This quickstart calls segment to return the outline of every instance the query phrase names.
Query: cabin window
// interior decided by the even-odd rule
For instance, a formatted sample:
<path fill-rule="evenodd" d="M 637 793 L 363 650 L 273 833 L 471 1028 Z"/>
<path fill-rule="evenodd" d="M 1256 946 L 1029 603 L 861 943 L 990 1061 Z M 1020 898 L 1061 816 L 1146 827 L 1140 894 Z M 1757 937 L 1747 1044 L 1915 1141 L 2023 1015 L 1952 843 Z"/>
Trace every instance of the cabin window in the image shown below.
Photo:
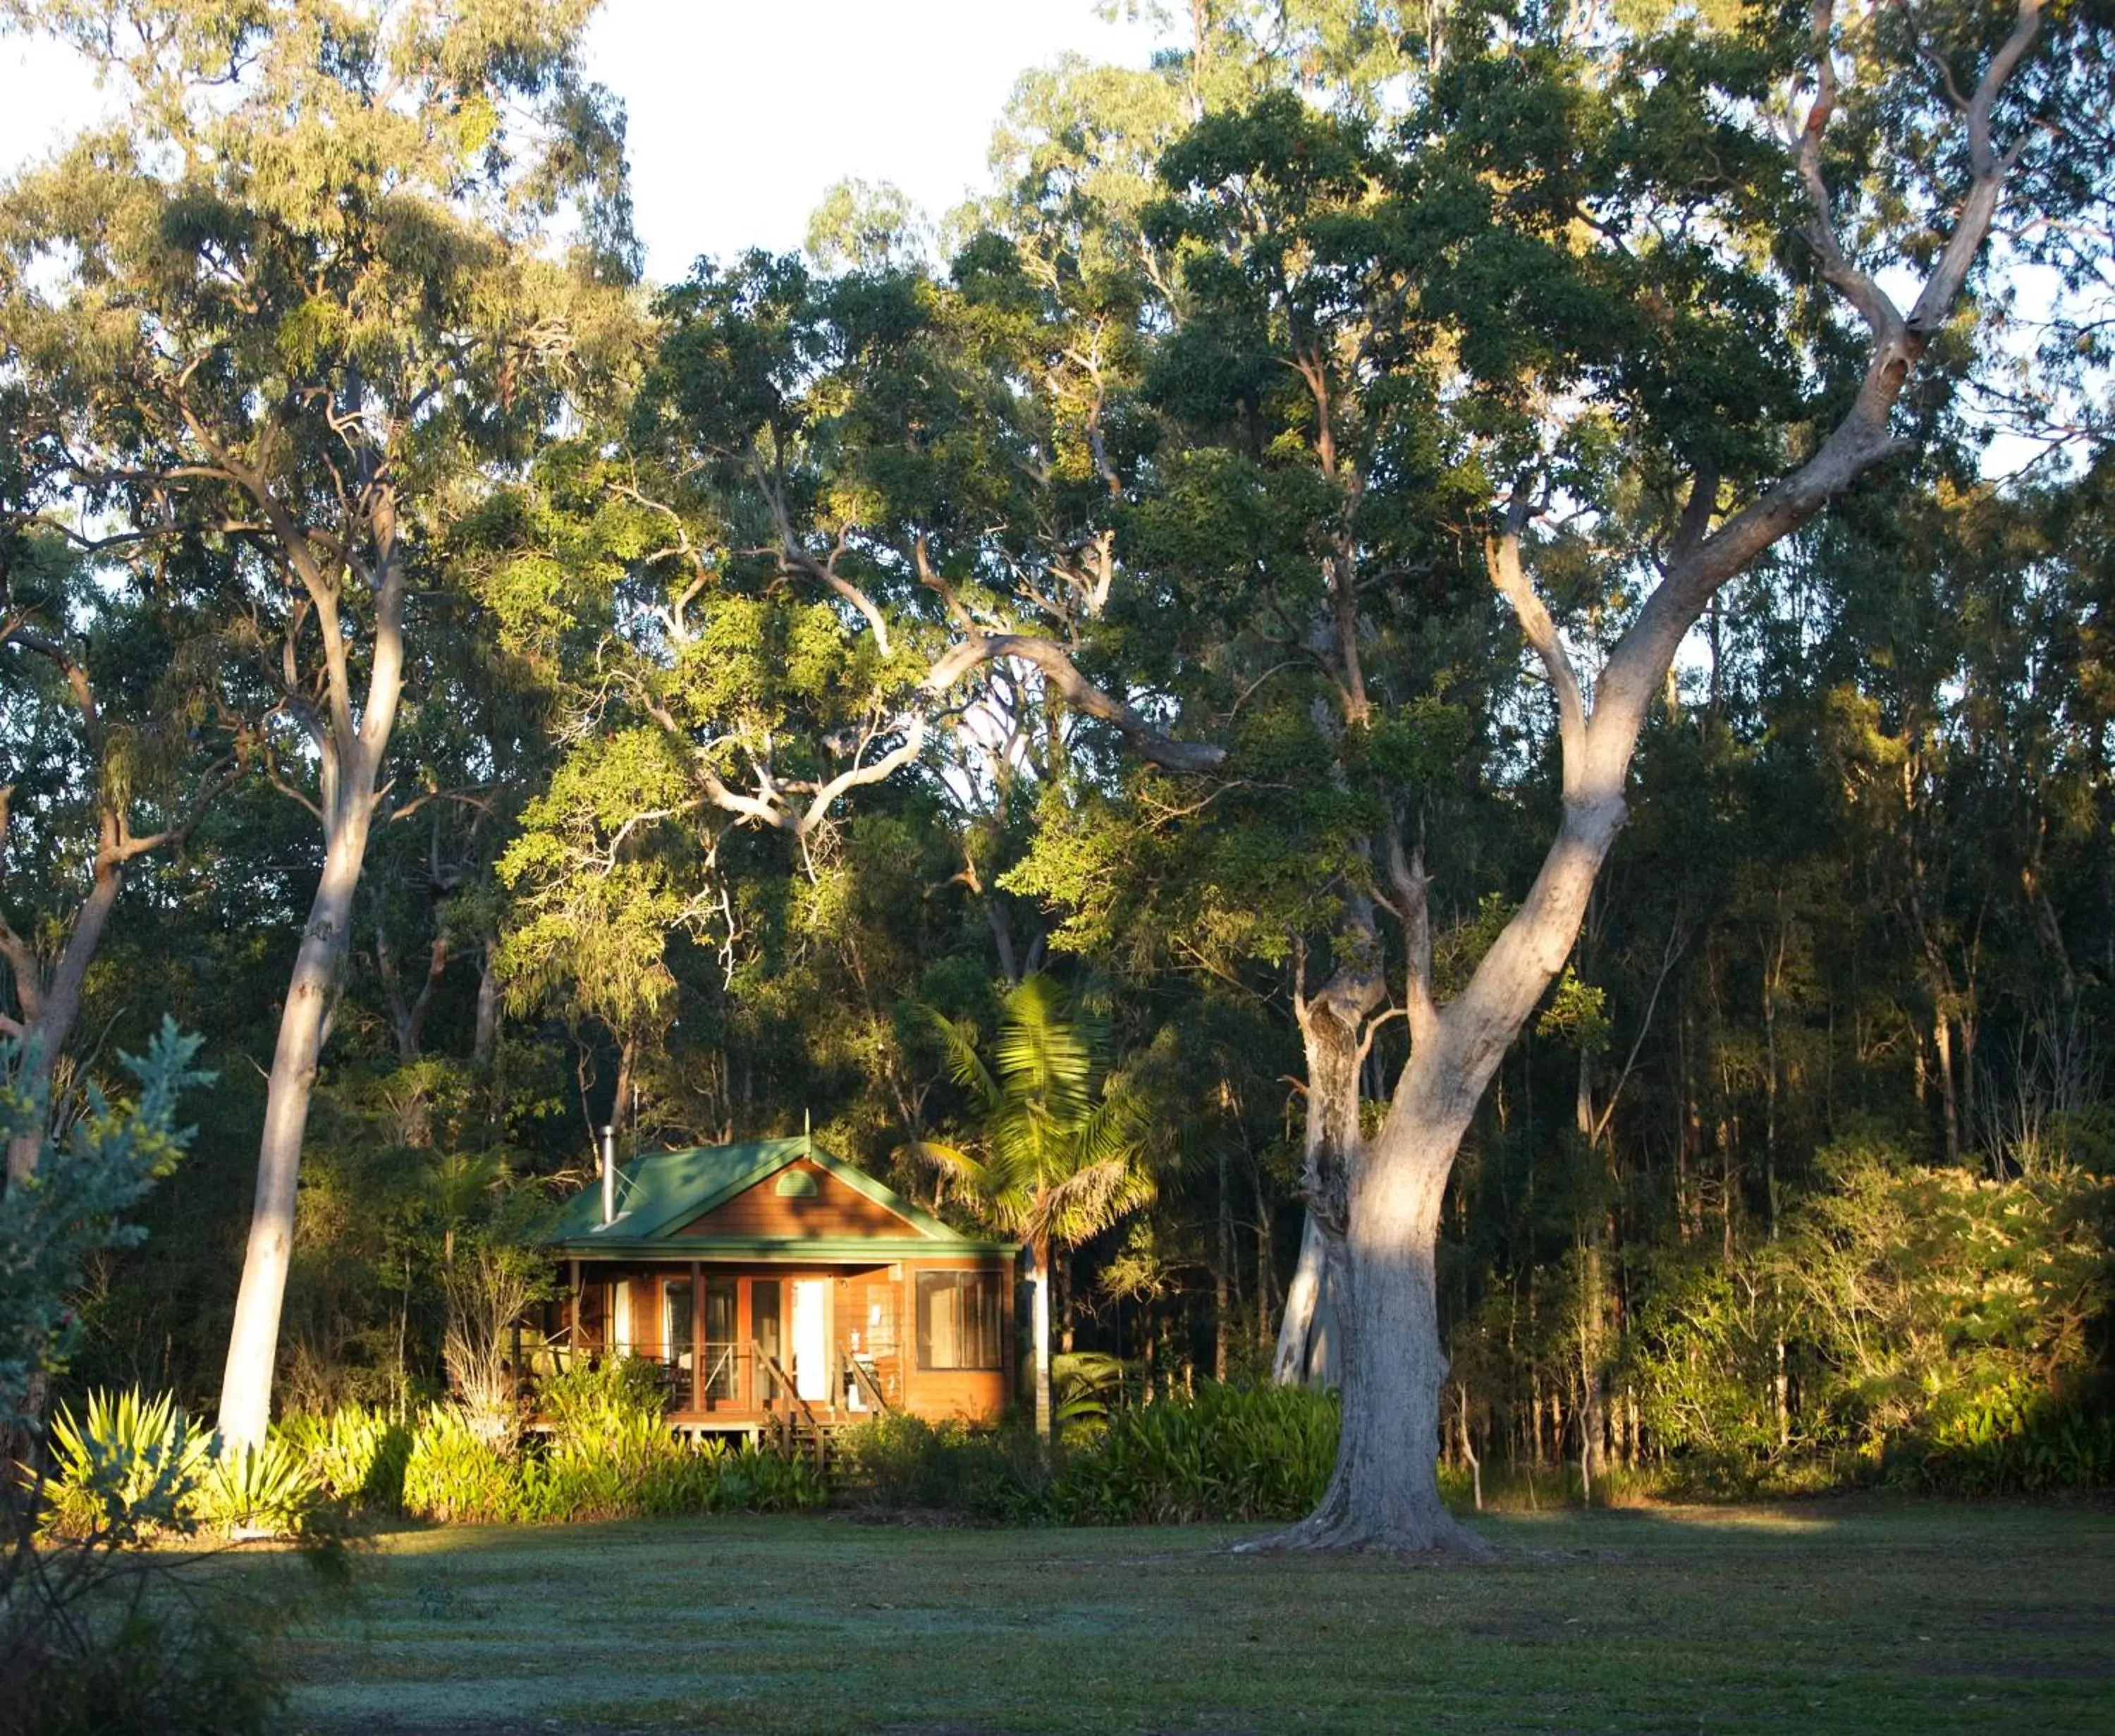
<path fill-rule="evenodd" d="M 918 1366 L 926 1371 L 991 1371 L 1001 1368 L 1001 1316 L 999 1284 L 995 1274 L 986 1272 L 919 1273 L 915 1280 Z"/>
<path fill-rule="evenodd" d="M 663 1339 L 668 1362 L 687 1372 L 693 1366 L 695 1340 L 694 1291 L 691 1282 L 687 1279 L 667 1280 L 663 1285 Z"/>
<path fill-rule="evenodd" d="M 705 1394 L 708 1398 L 731 1400 L 738 1397 L 736 1317 L 738 1290 L 735 1278 L 708 1278 L 706 1284 Z"/>

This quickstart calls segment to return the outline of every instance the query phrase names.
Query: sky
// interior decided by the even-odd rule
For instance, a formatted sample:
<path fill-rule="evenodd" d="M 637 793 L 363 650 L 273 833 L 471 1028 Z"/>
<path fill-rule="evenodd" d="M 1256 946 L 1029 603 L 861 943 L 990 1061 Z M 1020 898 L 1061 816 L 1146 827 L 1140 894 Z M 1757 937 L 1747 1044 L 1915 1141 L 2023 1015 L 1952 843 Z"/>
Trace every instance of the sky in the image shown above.
<path fill-rule="evenodd" d="M 804 241 L 809 216 L 829 186 L 847 176 L 893 183 L 935 218 L 984 184 L 988 140 L 1019 74 L 1070 50 L 1097 60 L 1144 65 L 1151 37 L 1141 25 L 1103 22 L 1094 0 L 608 0 L 588 39 L 590 71 L 626 101 L 636 218 L 653 279 L 679 278 L 701 253 L 727 258 L 752 246 L 789 250 Z M 64 131 L 95 116 L 103 102 L 83 67 L 61 50 L 0 38 L 0 175 L 45 152 Z"/>

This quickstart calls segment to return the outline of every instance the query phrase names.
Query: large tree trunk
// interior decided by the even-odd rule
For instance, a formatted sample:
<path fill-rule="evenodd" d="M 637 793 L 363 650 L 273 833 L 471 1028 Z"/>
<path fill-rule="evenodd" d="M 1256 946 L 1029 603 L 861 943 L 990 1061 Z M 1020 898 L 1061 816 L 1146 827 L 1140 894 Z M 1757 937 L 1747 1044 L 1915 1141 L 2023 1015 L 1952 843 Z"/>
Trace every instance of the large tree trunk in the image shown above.
<path fill-rule="evenodd" d="M 1317 1511 L 1280 1541 L 1291 1545 L 1425 1551 L 1443 1547 L 1480 1551 L 1484 1545 L 1456 1522 L 1441 1499 L 1436 1474 L 1447 1362 L 1441 1346 L 1436 1301 L 1436 1256 L 1440 1207 L 1461 1129 L 1437 1123 L 1406 1127 L 1375 1142 L 1351 1189 L 1350 1229 L 1342 1244 L 1339 1321 L 1342 1410 L 1337 1463 Z"/>
<path fill-rule="evenodd" d="M 1527 899 L 1484 959 L 1468 989 L 1442 1013 L 1421 1002 L 1413 1017 L 1414 1046 L 1378 1136 L 1363 1139 L 1357 1115 L 1358 1025 L 1374 1002 L 1351 999 L 1339 981 L 1301 1009 L 1309 1054 L 1310 1128 L 1326 1140 L 1310 1177 L 1310 1202 L 1331 1248 L 1328 1267 L 1337 1292 L 1342 1413 L 1337 1467 L 1319 1506 L 1302 1522 L 1250 1547 L 1481 1552 L 1487 1545 L 1455 1521 L 1439 1495 L 1437 1473 L 1447 1362 L 1438 1330 L 1435 1269 L 1442 1201 L 1461 1140 L 1500 1060 L 1571 950 L 1593 884 L 1625 815 L 1618 790 L 1627 755 L 1603 763 L 1594 795 L 1575 789 L 1558 838 Z"/>
<path fill-rule="evenodd" d="M 269 1077 L 253 1215 L 223 1375 L 218 1424 L 225 1442 L 236 1449 L 261 1444 L 268 1428 L 280 1320 L 292 1244 L 301 1150 L 319 1063 L 351 938 L 355 900 L 372 824 L 382 798 L 380 773 L 403 690 L 404 551 L 397 540 L 394 494 L 385 488 L 366 511 L 377 558 L 372 564 L 354 563 L 353 575 L 371 586 L 375 604 L 364 706 L 355 720 L 346 637 L 340 621 L 337 575 L 320 563 L 314 545 L 268 491 L 258 497 L 291 563 L 313 601 L 324 649 L 327 705 L 320 713 L 305 706 L 300 713 L 319 755 L 319 801 L 310 805 L 325 833 L 325 861 L 290 980 Z"/>
<path fill-rule="evenodd" d="M 240 1447 L 262 1442 L 268 1426 L 280 1320 L 293 1239 L 299 1173 L 305 1125 L 330 1012 L 347 951 L 354 902 L 372 816 L 373 797 L 355 802 L 332 836 L 283 1007 L 268 1085 L 253 1216 L 225 1367 L 218 1417 L 219 1432 L 229 1444 Z"/>

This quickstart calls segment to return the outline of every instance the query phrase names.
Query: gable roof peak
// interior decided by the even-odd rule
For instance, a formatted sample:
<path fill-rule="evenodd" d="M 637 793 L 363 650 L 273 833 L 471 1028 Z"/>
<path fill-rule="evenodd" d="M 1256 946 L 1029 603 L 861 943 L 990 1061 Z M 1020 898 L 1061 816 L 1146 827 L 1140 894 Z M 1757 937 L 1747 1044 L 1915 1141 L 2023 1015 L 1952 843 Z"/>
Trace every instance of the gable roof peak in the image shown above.
<path fill-rule="evenodd" d="M 599 1182 L 591 1183 L 565 1202 L 548 1239 L 582 1254 L 600 1249 L 649 1251 L 652 1244 L 675 1246 L 674 1232 L 800 1161 L 808 1161 L 902 1221 L 908 1238 L 934 1245 L 935 1251 L 969 1251 L 998 1246 L 961 1233 L 856 1166 L 815 1145 L 810 1130 L 796 1136 L 640 1154 L 617 1169 L 615 1212 L 608 1224 L 602 1222 Z"/>

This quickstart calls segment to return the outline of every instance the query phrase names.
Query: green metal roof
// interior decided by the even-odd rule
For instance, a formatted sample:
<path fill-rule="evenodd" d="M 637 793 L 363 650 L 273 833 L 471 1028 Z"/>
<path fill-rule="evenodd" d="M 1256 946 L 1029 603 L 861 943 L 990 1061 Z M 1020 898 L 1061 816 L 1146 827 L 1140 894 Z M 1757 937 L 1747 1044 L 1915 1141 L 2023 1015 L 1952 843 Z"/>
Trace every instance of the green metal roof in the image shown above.
<path fill-rule="evenodd" d="M 573 1256 L 666 1256 L 680 1250 L 686 1258 L 742 1257 L 787 1261 L 805 1257 L 840 1260 L 866 1254 L 892 1259 L 925 1253 L 938 1256 L 1012 1251 L 1014 1245 L 966 1236 L 911 1203 L 864 1172 L 800 1137 L 648 1154 L 619 1167 L 612 1221 L 602 1224 L 602 1187 L 599 1177 L 564 1204 L 549 1238 L 555 1247 Z M 902 1235 L 876 1238 L 677 1238 L 681 1227 L 804 1158 L 906 1222 Z"/>

